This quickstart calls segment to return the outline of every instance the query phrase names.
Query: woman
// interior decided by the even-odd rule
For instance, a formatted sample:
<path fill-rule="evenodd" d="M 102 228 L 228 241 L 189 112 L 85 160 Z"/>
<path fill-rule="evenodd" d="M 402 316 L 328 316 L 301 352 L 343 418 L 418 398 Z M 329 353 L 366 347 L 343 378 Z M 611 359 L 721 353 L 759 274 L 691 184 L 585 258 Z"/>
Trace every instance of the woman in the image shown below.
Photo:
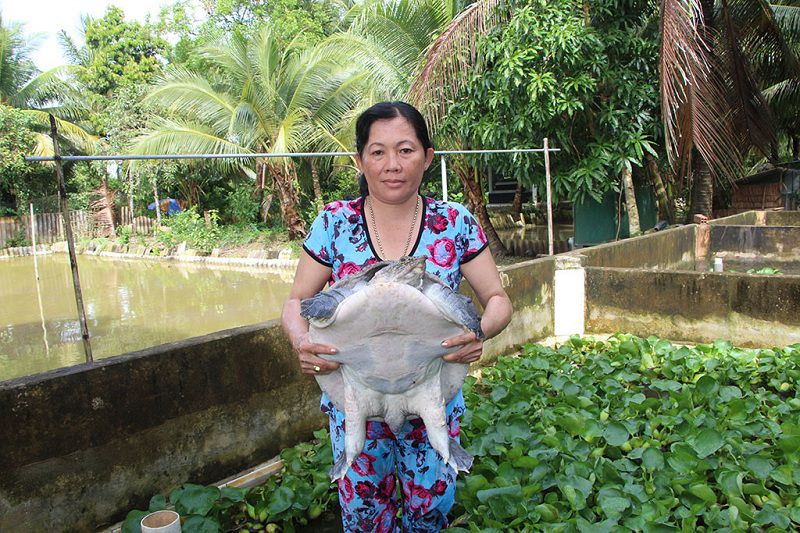
<path fill-rule="evenodd" d="M 425 171 L 435 156 L 423 117 L 415 108 L 403 102 L 382 102 L 371 107 L 359 116 L 356 126 L 356 162 L 361 173 L 361 198 L 354 200 L 329 203 L 313 223 L 298 264 L 294 285 L 283 309 L 282 324 L 296 352 L 303 372 L 312 375 L 333 372 L 339 365 L 316 355 L 336 353 L 337 348 L 308 341 L 308 324 L 300 315 L 300 301 L 317 293 L 324 287 L 373 263 L 407 256 L 427 256 L 426 270 L 456 289 L 462 277 L 466 277 L 484 308 L 481 327 L 487 339 L 497 334 L 509 323 L 512 311 L 510 301 L 505 293 L 484 234 L 471 214 L 461 205 L 421 197 L 418 192 Z M 395 486 L 397 476 L 403 496 L 402 531 L 438 531 L 447 526 L 447 515 L 454 502 L 455 474 L 430 446 L 420 419 L 411 419 L 396 436 L 384 422 L 368 421 L 366 444 L 362 453 L 338 485 L 344 528 L 346 532 L 399 531 L 396 519 L 398 507 Z M 443 341 L 444 346 L 459 347 L 443 359 L 467 364 L 479 360 L 484 342 L 470 332 Z M 323 395 L 321 409 L 329 415 L 334 459 L 344 452 L 344 415 Z M 446 413 L 451 437 L 459 438 L 459 417 L 465 410 L 461 391 L 447 405 Z"/>

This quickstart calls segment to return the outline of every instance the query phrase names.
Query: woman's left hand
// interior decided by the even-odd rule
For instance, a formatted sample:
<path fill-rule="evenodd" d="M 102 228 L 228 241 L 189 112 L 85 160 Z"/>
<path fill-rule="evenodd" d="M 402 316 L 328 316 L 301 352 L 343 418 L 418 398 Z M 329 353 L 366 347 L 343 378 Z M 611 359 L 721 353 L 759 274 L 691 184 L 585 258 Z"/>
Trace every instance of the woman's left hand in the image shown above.
<path fill-rule="evenodd" d="M 484 340 L 477 339 L 475 332 L 469 332 L 458 336 L 447 339 L 441 344 L 445 347 L 451 347 L 460 346 L 459 349 L 444 356 L 443 360 L 454 363 L 461 363 L 468 364 L 479 360 L 482 354 Z"/>

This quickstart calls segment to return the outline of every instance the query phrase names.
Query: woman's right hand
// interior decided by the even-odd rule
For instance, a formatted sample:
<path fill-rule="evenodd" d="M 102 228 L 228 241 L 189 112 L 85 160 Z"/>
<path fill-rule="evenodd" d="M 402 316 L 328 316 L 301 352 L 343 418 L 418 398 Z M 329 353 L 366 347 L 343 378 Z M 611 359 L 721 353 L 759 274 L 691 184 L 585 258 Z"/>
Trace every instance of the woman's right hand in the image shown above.
<path fill-rule="evenodd" d="M 338 351 L 333 347 L 328 345 L 310 342 L 307 334 L 303 334 L 293 346 L 301 365 L 301 370 L 304 374 L 315 375 L 319 375 L 328 374 L 338 369 L 340 365 L 339 363 L 319 357 L 317 354 L 334 354 Z"/>

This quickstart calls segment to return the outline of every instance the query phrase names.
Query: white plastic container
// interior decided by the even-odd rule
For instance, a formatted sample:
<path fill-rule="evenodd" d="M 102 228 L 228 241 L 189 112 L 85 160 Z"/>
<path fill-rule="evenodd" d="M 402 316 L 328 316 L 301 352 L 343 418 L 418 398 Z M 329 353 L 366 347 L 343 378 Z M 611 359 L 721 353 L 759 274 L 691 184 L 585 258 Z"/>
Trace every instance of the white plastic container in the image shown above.
<path fill-rule="evenodd" d="M 174 511 L 168 510 L 161 510 L 149 514 L 142 518 L 141 523 L 141 529 L 142 533 L 181 533 L 180 515 Z"/>

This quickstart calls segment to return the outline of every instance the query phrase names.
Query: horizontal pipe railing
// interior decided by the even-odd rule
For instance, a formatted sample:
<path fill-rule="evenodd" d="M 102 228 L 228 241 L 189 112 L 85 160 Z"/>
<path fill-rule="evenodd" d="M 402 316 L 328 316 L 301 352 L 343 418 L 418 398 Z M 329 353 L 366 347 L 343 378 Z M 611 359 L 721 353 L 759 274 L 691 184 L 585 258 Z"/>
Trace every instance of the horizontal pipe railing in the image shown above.
<path fill-rule="evenodd" d="M 302 157 L 356 156 L 356 152 L 301 152 L 297 153 L 246 153 L 224 154 L 163 154 L 141 155 L 85 155 L 63 156 L 26 156 L 24 161 L 33 162 L 78 161 L 114 161 L 137 160 L 164 160 L 187 159 L 219 159 L 232 158 L 236 159 L 253 158 Z M 434 151 L 438 155 L 477 154 L 502 153 L 515 153 L 544 152 L 546 148 L 532 148 L 530 149 L 503 149 L 481 150 L 440 150 Z M 550 148 L 546 150 L 553 153 L 561 150 L 557 148 Z"/>

